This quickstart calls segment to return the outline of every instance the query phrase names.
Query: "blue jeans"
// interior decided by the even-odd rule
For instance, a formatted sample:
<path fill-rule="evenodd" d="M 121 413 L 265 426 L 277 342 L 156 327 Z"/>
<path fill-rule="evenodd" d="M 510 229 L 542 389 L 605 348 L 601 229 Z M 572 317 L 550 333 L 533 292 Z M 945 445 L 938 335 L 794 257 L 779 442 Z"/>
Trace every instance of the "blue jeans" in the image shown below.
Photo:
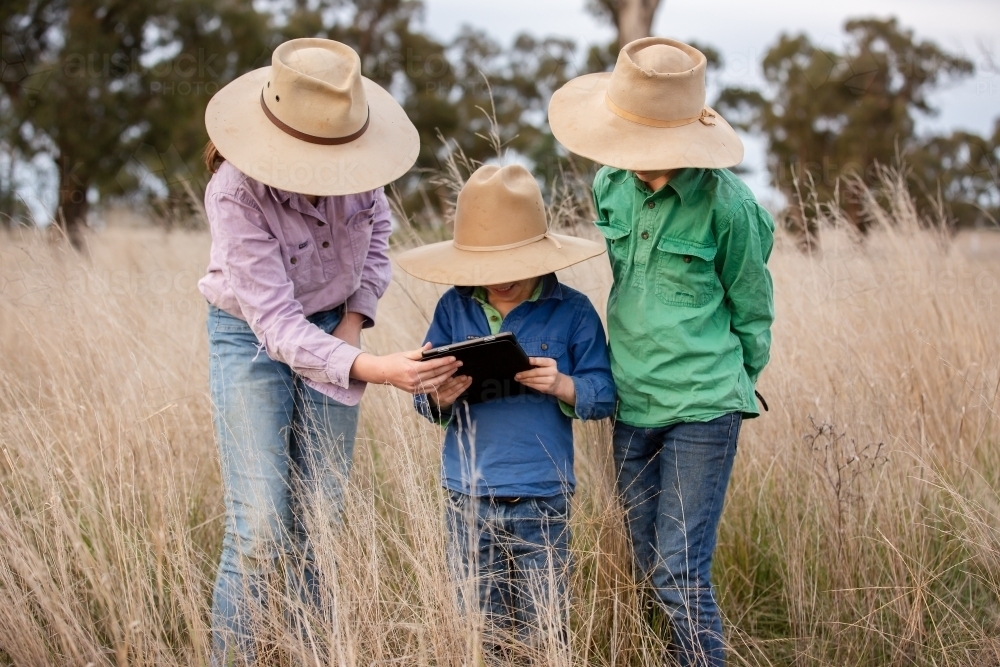
<path fill-rule="evenodd" d="M 225 538 L 213 598 L 213 663 L 256 662 L 254 624 L 266 616 L 267 590 L 276 584 L 287 588 L 304 603 L 302 608 L 324 613 L 308 528 L 321 518 L 338 522 L 346 479 L 349 475 L 358 418 L 358 406 L 345 406 L 306 385 L 288 366 L 270 359 L 246 322 L 210 305 L 207 324 L 210 360 L 210 387 L 215 428 L 220 454 L 225 504 Z M 341 309 L 315 314 L 308 320 L 330 333 L 341 320 Z"/>
<path fill-rule="evenodd" d="M 638 574 L 651 585 L 656 598 L 668 617 L 672 630 L 672 652 L 680 665 L 724 666 L 725 658 L 721 619 L 710 579 L 710 573 L 720 517 L 737 447 L 742 418 L 738 412 L 704 423 L 682 423 L 660 428 L 641 428 L 619 423 L 614 428 L 613 450 L 618 476 L 618 488 L 623 499 Z"/>
<path fill-rule="evenodd" d="M 448 490 L 449 498 L 446 511 L 448 564 L 457 589 L 459 606 L 463 613 L 478 606 L 484 622 L 484 645 L 488 654 L 508 653 L 511 638 L 522 644 L 531 644 L 551 633 L 566 642 L 565 622 L 567 615 L 566 594 L 571 561 L 570 557 L 569 496 L 535 497 L 491 501 L 490 497 L 474 497 Z"/>

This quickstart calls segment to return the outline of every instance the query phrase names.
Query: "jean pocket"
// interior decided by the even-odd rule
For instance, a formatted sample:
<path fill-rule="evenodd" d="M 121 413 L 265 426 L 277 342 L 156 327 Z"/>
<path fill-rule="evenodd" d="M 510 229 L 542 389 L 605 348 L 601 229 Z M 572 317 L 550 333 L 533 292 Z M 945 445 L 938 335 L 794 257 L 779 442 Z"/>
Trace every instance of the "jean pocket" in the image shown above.
<path fill-rule="evenodd" d="M 710 302 L 718 289 L 719 283 L 714 267 L 714 259 L 718 250 L 715 245 L 702 244 L 664 236 L 656 247 L 654 271 L 655 275 L 655 293 L 664 304 L 694 307 L 703 306 Z"/>
<path fill-rule="evenodd" d="M 339 306 L 333 309 L 316 313 L 307 317 L 308 321 L 318 327 L 326 333 L 330 335 L 343 319 L 344 306 Z"/>
<path fill-rule="evenodd" d="M 532 499 L 534 509 L 539 516 L 547 519 L 569 521 L 570 505 L 570 499 L 569 495 L 564 494 L 550 497 L 536 497 Z"/>
<path fill-rule="evenodd" d="M 224 334 L 247 334 L 254 335 L 252 330 L 247 322 L 225 311 L 213 306 L 209 314 L 210 331 L 213 333 Z"/>
<path fill-rule="evenodd" d="M 461 512 L 467 507 L 471 499 L 470 496 L 454 490 L 445 488 L 446 502 L 455 510 Z"/>

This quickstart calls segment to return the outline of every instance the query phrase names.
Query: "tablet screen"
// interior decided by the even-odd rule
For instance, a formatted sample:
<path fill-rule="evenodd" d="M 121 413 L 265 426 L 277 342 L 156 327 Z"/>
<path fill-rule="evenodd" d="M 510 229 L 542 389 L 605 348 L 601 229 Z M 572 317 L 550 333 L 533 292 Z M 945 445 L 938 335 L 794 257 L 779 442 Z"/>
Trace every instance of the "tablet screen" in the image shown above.
<path fill-rule="evenodd" d="M 498 334 L 456 343 L 425 351 L 421 354 L 424 360 L 452 356 L 463 362 L 456 374 L 472 377 L 472 383 L 469 388 L 456 402 L 478 403 L 505 397 L 521 395 L 531 391 L 513 379 L 515 374 L 532 368 L 527 356 L 512 333 L 505 332 Z"/>

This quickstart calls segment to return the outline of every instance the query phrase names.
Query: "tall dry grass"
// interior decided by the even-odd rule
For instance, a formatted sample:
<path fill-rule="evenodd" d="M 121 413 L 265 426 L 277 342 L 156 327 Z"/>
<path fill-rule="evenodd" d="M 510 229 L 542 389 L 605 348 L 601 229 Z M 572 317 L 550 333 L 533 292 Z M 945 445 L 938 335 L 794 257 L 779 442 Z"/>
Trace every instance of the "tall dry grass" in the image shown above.
<path fill-rule="evenodd" d="M 878 228 L 860 244 L 833 215 L 821 222 L 822 254 L 806 257 L 781 234 L 771 261 L 777 302 L 773 357 L 759 385 L 772 410 L 744 427 L 721 533 L 715 573 L 734 665 L 994 665 L 1000 663 L 1000 454 L 997 417 L 1000 369 L 1000 240 L 988 233 L 950 238 L 918 223 L 905 192 L 890 180 L 868 206 Z M 189 665 L 207 661 L 209 598 L 222 536 L 220 483 L 207 389 L 205 307 L 194 286 L 208 257 L 205 233 L 109 229 L 92 238 L 88 260 L 32 237 L 3 237 L 0 256 L 0 664 Z M 342 530 L 323 530 L 317 548 L 336 615 L 314 621 L 309 639 L 290 633 L 280 617 L 262 620 L 281 659 L 293 663 L 461 665 L 476 662 L 475 624 L 457 614 L 444 564 L 442 496 L 437 483 L 440 431 L 414 415 L 407 397 L 389 388 L 371 387 L 366 395 Z M 554 664 L 661 665 L 663 620 L 648 615 L 628 574 L 626 543 L 615 498 L 608 423 L 578 425 L 570 651 L 547 645 L 542 660 Z M 364 345 L 382 352 L 418 345 L 438 290 L 397 274 Z M 602 311 L 610 280 L 605 258 L 565 271 L 563 280 L 586 291 Z"/>

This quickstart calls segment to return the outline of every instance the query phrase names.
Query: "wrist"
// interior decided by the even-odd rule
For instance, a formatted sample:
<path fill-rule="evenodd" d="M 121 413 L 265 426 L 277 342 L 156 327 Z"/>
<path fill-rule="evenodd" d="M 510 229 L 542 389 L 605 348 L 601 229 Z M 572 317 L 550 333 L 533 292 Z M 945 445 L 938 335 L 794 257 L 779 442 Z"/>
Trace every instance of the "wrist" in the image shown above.
<path fill-rule="evenodd" d="M 572 406 L 575 405 L 575 387 L 572 379 L 570 376 L 560 373 L 557 380 L 554 395 L 560 400 Z"/>
<path fill-rule="evenodd" d="M 360 313 L 351 311 L 346 311 L 343 315 L 341 322 L 352 326 L 363 327 L 366 320 L 366 316 Z"/>
<path fill-rule="evenodd" d="M 366 382 L 373 383 L 382 383 L 384 380 L 380 357 L 362 351 L 362 353 L 356 357 L 350 371 L 350 376 L 355 379 Z"/>

